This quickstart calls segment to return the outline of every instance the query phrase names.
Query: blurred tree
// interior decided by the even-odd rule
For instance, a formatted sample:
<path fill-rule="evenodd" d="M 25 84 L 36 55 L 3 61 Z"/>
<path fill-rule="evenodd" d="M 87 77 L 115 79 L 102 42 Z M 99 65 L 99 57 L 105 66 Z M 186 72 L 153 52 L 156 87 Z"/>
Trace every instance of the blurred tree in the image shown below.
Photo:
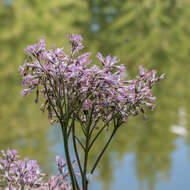
<path fill-rule="evenodd" d="M 24 102 L 20 94 L 21 88 L 21 79 L 18 72 L 18 66 L 23 64 L 24 58 L 23 49 L 29 44 L 35 43 L 40 38 L 47 38 L 48 43 L 52 45 L 54 44 L 63 45 L 66 34 L 73 32 L 80 32 L 75 25 L 75 20 L 83 20 L 87 17 L 80 13 L 85 6 L 84 2 L 66 1 L 59 0 L 51 1 L 46 0 L 46 3 L 36 0 L 30 0 L 8 1 L 5 0 L 1 2 L 0 11 L 0 67 L 1 71 L 0 78 L 0 84 L 1 88 L 0 95 L 1 102 L 0 113 L 0 149 L 4 149 L 8 147 L 15 148 L 22 150 L 21 155 L 30 157 L 39 161 L 43 168 L 47 168 L 49 165 L 48 153 L 50 159 L 49 148 L 52 142 L 48 142 L 47 134 L 48 126 L 49 125 L 45 116 L 40 113 L 39 106 L 33 105 L 34 99 L 33 97 L 27 98 Z M 79 16 L 75 19 L 75 15 Z"/>
<path fill-rule="evenodd" d="M 29 44 L 33 43 L 40 38 L 46 38 L 49 46 L 55 44 L 59 46 L 64 45 L 66 50 L 69 45 L 65 41 L 66 34 L 71 33 L 81 33 L 87 44 L 88 51 L 96 52 L 101 51 L 105 55 L 109 54 L 118 56 L 121 60 L 128 67 L 127 77 L 134 76 L 138 65 L 143 64 L 145 67 L 157 69 L 159 73 L 166 72 L 167 79 L 160 84 L 155 90 L 155 94 L 158 98 L 158 109 L 149 118 L 147 122 L 142 121 L 142 118 L 135 118 L 130 120 L 122 131 L 116 135 L 117 140 L 111 145 L 99 168 L 100 179 L 105 183 L 104 189 L 110 189 L 111 182 L 114 180 L 113 171 L 113 154 L 120 162 L 128 151 L 136 155 L 136 170 L 139 180 L 144 181 L 148 181 L 149 189 L 154 189 L 159 174 L 167 176 L 170 169 L 170 156 L 175 147 L 175 142 L 176 136 L 171 131 L 171 126 L 179 123 L 179 109 L 184 108 L 186 115 L 186 127 L 190 132 L 190 113 L 189 101 L 190 95 L 189 91 L 190 85 L 188 72 L 190 68 L 189 64 L 190 36 L 190 26 L 188 25 L 190 18 L 190 2 L 187 0 L 170 0 L 166 1 L 162 0 L 87 0 L 56 0 L 52 1 L 48 0 L 41 1 L 37 0 L 1 0 L 0 5 L 0 98 L 1 102 L 0 111 L 0 148 L 15 147 L 20 147 L 22 155 L 29 156 L 40 161 L 44 168 L 48 166 L 49 161 L 47 158 L 51 144 L 48 140 L 47 135 L 48 126 L 47 119 L 39 112 L 39 106 L 33 105 L 33 97 L 29 98 L 23 102 L 20 93 L 20 78 L 17 71 L 18 66 L 22 64 L 24 60 L 23 49 Z M 99 149 L 94 148 L 90 158 L 92 164 Z M 97 146 L 101 146 L 106 141 L 106 136 L 101 138 Z M 187 143 L 190 144 L 190 136 L 187 136 Z"/>
<path fill-rule="evenodd" d="M 149 68 L 153 68 L 157 69 L 159 73 L 166 72 L 167 79 L 162 83 L 160 87 L 155 90 L 155 94 L 157 95 L 159 108 L 154 114 L 150 116 L 150 121 L 143 124 L 141 119 L 137 121 L 131 120 L 127 125 L 126 133 L 122 133 L 118 134 L 117 141 L 112 144 L 115 148 L 110 147 L 111 150 L 117 152 L 121 160 L 126 151 L 131 151 L 136 154 L 137 170 L 137 174 L 140 180 L 148 180 L 149 188 L 153 190 L 159 173 L 167 176 L 170 168 L 170 154 L 175 148 L 175 143 L 176 135 L 171 133 L 171 126 L 179 124 L 179 117 L 178 113 L 181 108 L 189 109 L 188 103 L 190 94 L 188 90 L 190 86 L 188 73 L 189 67 L 189 53 L 190 47 L 188 42 L 190 38 L 190 29 L 188 23 L 190 16 L 189 12 L 190 2 L 185 0 L 179 1 L 172 0 L 168 1 L 158 0 L 159 1 L 149 0 L 140 1 L 136 0 L 105 1 L 92 0 L 88 2 L 91 15 L 91 21 L 88 27 L 88 32 L 89 40 L 93 40 L 93 51 L 101 51 L 105 54 L 111 53 L 113 55 L 117 55 L 121 58 L 121 62 L 126 64 L 128 69 L 128 75 L 134 75 L 136 69 L 138 65 L 142 64 Z M 107 179 L 106 175 L 110 176 L 110 172 L 105 172 L 103 178 Z M 109 162 L 103 160 L 102 167 Z M 189 120 L 187 117 L 187 126 L 189 126 Z"/>

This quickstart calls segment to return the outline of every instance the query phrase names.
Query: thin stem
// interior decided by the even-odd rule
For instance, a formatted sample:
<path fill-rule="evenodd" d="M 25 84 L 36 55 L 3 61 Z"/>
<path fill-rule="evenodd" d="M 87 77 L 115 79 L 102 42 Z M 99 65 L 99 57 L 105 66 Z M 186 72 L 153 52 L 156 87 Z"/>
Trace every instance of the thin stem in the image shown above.
<path fill-rule="evenodd" d="M 85 151 L 85 147 L 84 146 L 77 136 L 74 135 L 74 137 L 77 141 L 84 151 Z"/>
<path fill-rule="evenodd" d="M 83 123 L 79 117 L 77 118 L 80 124 L 83 134 L 86 136 L 86 129 Z"/>
<path fill-rule="evenodd" d="M 69 128 L 67 134 L 68 138 L 70 136 L 71 128 L 72 130 L 72 125 L 74 123 L 70 123 L 72 124 L 68 127 Z"/>
<path fill-rule="evenodd" d="M 91 127 L 90 136 L 92 136 L 92 134 L 95 128 L 96 127 L 99 120 L 99 117 L 95 122 L 93 126 Z"/>
<path fill-rule="evenodd" d="M 98 137 L 107 125 L 107 124 L 103 126 L 96 135 L 92 141 L 89 146 L 89 149 L 91 149 L 91 148 Z"/>
<path fill-rule="evenodd" d="M 83 182 L 83 186 L 84 190 L 85 190 L 89 189 L 87 187 L 87 183 L 86 176 L 87 170 L 88 156 L 88 142 L 89 140 L 87 135 L 87 137 L 85 149 L 85 157 L 84 162 L 83 175 L 84 175 Z"/>
<path fill-rule="evenodd" d="M 77 181 L 75 174 L 74 175 L 75 182 L 76 184 L 77 190 L 80 190 L 80 188 Z"/>
<path fill-rule="evenodd" d="M 118 128 L 119 127 L 115 127 L 114 130 L 113 130 L 111 135 L 103 149 L 100 153 L 96 161 L 95 162 L 95 163 L 92 168 L 90 173 L 93 174 L 93 173 L 97 166 L 105 151 L 110 143 Z"/>
<path fill-rule="evenodd" d="M 76 157 L 80 172 L 82 179 L 84 178 L 82 169 L 80 160 L 77 148 L 75 137 L 75 131 L 74 118 L 73 120 L 72 124 L 73 122 L 72 127 L 72 133 L 73 145 Z"/>
<path fill-rule="evenodd" d="M 91 109 L 91 111 L 88 123 L 86 127 L 87 127 L 86 132 L 86 138 L 85 153 L 84 163 L 83 174 L 84 175 L 83 182 L 83 186 L 84 190 L 87 190 L 88 188 L 88 182 L 86 178 L 87 169 L 88 159 L 89 148 L 88 148 L 89 146 L 90 136 L 89 132 L 90 134 L 90 127 L 92 122 L 92 118 L 94 107 Z"/>
<path fill-rule="evenodd" d="M 49 104 L 50 104 L 54 111 L 59 120 L 61 120 L 61 119 L 53 104 L 50 97 L 49 97 L 46 85 L 45 81 L 44 84 L 44 85 L 46 92 Z"/>
<path fill-rule="evenodd" d="M 66 159 L 67 163 L 70 176 L 73 189 L 74 190 L 76 190 L 76 183 L 73 170 L 71 162 L 69 153 L 68 144 L 67 134 L 66 125 L 65 127 L 61 121 L 61 126 L 63 137 L 64 146 Z"/>
<path fill-rule="evenodd" d="M 104 129 L 114 117 L 114 115 L 111 119 L 106 122 L 102 128 L 101 128 L 92 141 L 89 146 L 89 148 L 90 150 L 92 146 L 98 137 Z"/>

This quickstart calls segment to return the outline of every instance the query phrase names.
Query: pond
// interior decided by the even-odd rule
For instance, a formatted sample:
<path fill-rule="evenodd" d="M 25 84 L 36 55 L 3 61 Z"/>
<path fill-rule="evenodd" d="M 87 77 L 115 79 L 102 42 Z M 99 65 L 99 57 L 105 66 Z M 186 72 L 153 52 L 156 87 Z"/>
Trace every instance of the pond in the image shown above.
<path fill-rule="evenodd" d="M 20 96 L 21 86 L 21 78 L 18 72 L 18 66 L 24 63 L 24 48 L 29 44 L 33 44 L 40 38 L 45 38 L 49 48 L 55 44 L 59 47 L 63 46 L 68 49 L 66 38 L 67 34 L 74 33 L 79 33 L 83 36 L 87 51 L 91 51 L 94 58 L 97 52 L 101 52 L 105 55 L 116 55 L 127 68 L 127 78 L 133 78 L 137 73 L 138 66 L 142 65 L 149 69 L 156 69 L 159 74 L 166 73 L 166 79 L 160 82 L 152 92 L 157 98 L 155 111 L 147 114 L 149 119 L 145 122 L 141 116 L 129 120 L 118 133 L 104 156 L 90 185 L 90 189 L 110 190 L 123 189 L 137 190 L 141 189 L 148 190 L 176 190 L 180 188 L 186 190 L 190 185 L 190 150 L 190 122 L 190 77 L 189 72 L 190 28 L 188 23 L 190 18 L 189 9 L 190 4 L 186 0 L 174 1 L 164 1 L 144 0 L 140 2 L 136 0 L 92 0 L 88 1 L 82 0 L 61 0 L 51 1 L 27 0 L 11 1 L 1 0 L 0 5 L 0 131 L 0 149 L 16 148 L 22 156 L 37 160 L 44 171 L 50 174 L 55 173 L 55 154 L 63 155 L 62 141 L 59 126 L 50 126 L 47 120 L 47 114 L 42 114 L 39 109 L 39 105 L 34 105 L 34 97 L 30 96 L 24 99 Z M 89 157 L 92 163 L 98 151 L 95 146 Z M 101 146 L 106 137 L 101 137 L 96 146 Z"/>

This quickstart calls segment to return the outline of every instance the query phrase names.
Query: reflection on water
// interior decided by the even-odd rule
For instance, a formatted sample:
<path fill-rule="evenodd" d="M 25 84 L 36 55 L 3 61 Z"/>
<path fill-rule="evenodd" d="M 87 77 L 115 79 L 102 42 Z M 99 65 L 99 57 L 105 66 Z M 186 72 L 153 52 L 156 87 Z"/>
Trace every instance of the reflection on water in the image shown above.
<path fill-rule="evenodd" d="M 10 147 L 18 148 L 23 156 L 28 156 L 33 159 L 37 159 L 45 171 L 53 173 L 55 153 L 61 152 L 62 148 L 59 143 L 61 139 L 58 133 L 52 134 L 47 121 L 46 116 L 40 113 L 38 106 L 33 105 L 34 97 L 23 100 L 20 95 L 21 88 L 20 84 L 21 80 L 17 71 L 18 66 L 22 64 L 24 59 L 23 50 L 27 44 L 33 43 L 40 38 L 46 38 L 49 46 L 54 44 L 67 46 L 65 39 L 67 33 L 82 33 L 88 51 L 96 52 L 100 50 L 104 54 L 117 55 L 127 67 L 129 77 L 135 75 L 138 65 L 142 64 L 148 68 L 155 68 L 160 73 L 166 72 L 167 79 L 163 81 L 155 88 L 154 93 L 158 98 L 156 111 L 148 115 L 148 121 L 143 121 L 141 117 L 131 119 L 118 133 L 115 140 L 111 145 L 98 169 L 96 181 L 92 183 L 92 189 L 123 189 L 123 185 L 127 189 L 148 189 L 152 190 L 175 189 L 180 186 L 185 188 L 189 186 L 189 149 L 190 141 L 189 132 L 190 108 L 189 104 L 190 96 L 189 69 L 190 32 L 189 21 L 190 17 L 189 12 L 190 3 L 185 0 L 176 1 L 132 0 L 92 0 L 88 1 L 60 0 L 53 1 L 25 0 L 13 1 L 0 1 L 0 99 L 1 103 L 0 110 L 0 149 Z M 92 164 L 98 152 L 96 147 L 91 152 L 90 160 Z M 177 136 L 184 134 L 179 127 L 183 127 L 186 135 L 178 140 Z M 96 146 L 101 146 L 105 140 L 102 136 Z M 172 127 L 177 127 L 177 133 L 172 129 Z"/>
<path fill-rule="evenodd" d="M 113 146 L 111 146 L 108 152 L 109 156 L 105 155 L 103 162 L 99 168 L 99 171 L 95 173 L 89 187 L 92 190 L 103 189 L 107 189 L 111 190 L 127 188 L 127 189 L 138 190 L 140 189 L 145 190 L 151 189 L 150 186 L 151 181 L 149 181 L 151 176 L 144 178 L 144 180 L 139 180 L 137 170 L 138 165 L 136 164 L 137 158 L 137 154 L 134 152 L 127 153 L 122 156 L 122 159 L 118 159 L 116 156 L 117 152 L 110 152 Z M 182 137 L 177 137 L 174 142 L 175 150 L 171 152 L 170 157 L 170 169 L 165 173 L 156 172 L 154 177 L 156 178 L 155 184 L 153 184 L 152 189 L 159 190 L 177 190 L 183 187 L 190 187 L 189 174 L 190 167 L 189 158 L 189 148 Z M 62 138 L 60 134 L 61 131 L 58 126 L 49 129 L 49 134 L 52 139 L 57 139 L 55 144 L 50 151 L 56 154 L 63 155 Z M 147 166 L 146 170 L 154 170 L 155 165 L 154 164 L 155 160 L 150 160 L 148 168 Z M 54 161 L 52 165 L 54 169 L 50 173 L 56 173 L 56 165 Z M 101 169 L 103 172 L 103 181 L 101 176 L 99 177 Z M 152 166 L 150 162 L 154 162 Z"/>
<path fill-rule="evenodd" d="M 157 190 L 173 190 L 186 189 L 190 186 L 189 175 L 190 166 L 188 157 L 189 151 L 188 147 L 185 144 L 183 139 L 181 138 L 177 138 L 175 142 L 176 142 L 176 149 L 171 155 L 171 169 L 168 175 L 169 176 L 163 176 L 157 175 L 157 182 L 154 189 Z M 137 182 L 138 180 L 135 169 L 135 160 L 136 158 L 134 153 L 129 153 L 124 156 L 121 163 L 116 163 L 118 167 L 114 170 L 114 180 L 112 181 L 110 186 L 110 190 L 123 189 L 126 187 L 126 189 L 138 190 L 140 189 L 145 190 L 149 189 L 149 182 L 146 180 L 142 182 Z M 98 189 L 100 189 L 101 185 L 101 184 L 94 182 L 93 182 L 92 186 L 91 186 L 93 190 Z"/>

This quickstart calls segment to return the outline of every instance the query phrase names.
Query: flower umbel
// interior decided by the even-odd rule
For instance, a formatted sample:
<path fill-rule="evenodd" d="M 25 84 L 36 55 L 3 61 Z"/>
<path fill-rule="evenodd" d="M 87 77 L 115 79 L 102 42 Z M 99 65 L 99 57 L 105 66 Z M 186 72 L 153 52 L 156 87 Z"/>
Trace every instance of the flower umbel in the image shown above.
<path fill-rule="evenodd" d="M 78 180 L 70 159 L 68 140 L 71 133 L 72 140 L 77 163 L 79 167 L 82 183 L 83 190 L 88 190 L 89 178 L 93 173 L 101 158 L 119 127 L 131 116 L 135 116 L 142 112 L 144 119 L 146 118 L 145 112 L 147 107 L 152 111 L 155 106 L 153 103 L 156 99 L 151 92 L 152 87 L 159 81 L 164 78 L 164 75 L 157 77 L 156 70 L 148 71 L 141 66 L 139 68 L 139 74 L 134 80 L 127 80 L 123 79 L 125 69 L 125 65 L 118 65 L 118 58 L 109 56 L 105 57 L 100 53 L 96 54 L 100 64 L 96 65 L 90 58 L 91 53 L 79 53 L 84 48 L 81 35 L 75 34 L 67 36 L 71 46 L 70 54 L 66 54 L 63 47 L 59 48 L 54 47 L 50 50 L 46 49 L 45 40 L 40 40 L 36 45 L 28 46 L 25 51 L 27 59 L 22 67 L 18 67 L 20 72 L 23 77 L 22 85 L 26 87 L 22 92 L 22 96 L 27 96 L 29 93 L 36 92 L 35 104 L 39 99 L 40 95 L 44 101 L 40 108 L 43 111 L 48 110 L 48 118 L 52 123 L 59 122 L 61 126 L 63 137 L 64 147 L 68 169 L 72 184 L 72 188 L 79 190 Z M 92 147 L 104 129 L 113 129 L 110 137 L 98 156 L 93 166 L 88 173 L 88 155 Z M 82 164 L 78 151 L 78 146 L 80 146 L 84 154 L 84 159 Z M 76 123 L 78 123 L 77 127 L 82 131 L 83 137 L 79 136 L 75 131 Z M 59 166 L 64 166 L 64 162 L 57 158 L 59 171 L 62 172 Z"/>
<path fill-rule="evenodd" d="M 110 117 L 114 116 L 121 121 L 124 121 L 128 119 L 130 115 L 135 115 L 143 110 L 143 106 L 147 106 L 151 111 L 153 108 L 152 102 L 156 99 L 152 95 L 150 89 L 164 76 L 156 77 L 156 71 L 154 70 L 149 72 L 141 66 L 139 67 L 140 73 L 134 80 L 126 81 L 122 79 L 121 74 L 126 71 L 124 65 L 115 65 L 118 61 L 116 57 L 112 58 L 108 55 L 105 59 L 100 53 L 96 54 L 102 65 L 102 68 L 94 64 L 90 68 L 89 65 L 92 61 L 90 58 L 90 53 L 85 53 L 76 57 L 74 54 L 76 50 L 82 49 L 82 37 L 79 35 L 73 35 L 68 37 L 72 47 L 70 55 L 66 55 L 63 50 L 63 48 L 59 48 L 50 50 L 46 49 L 44 40 L 40 40 L 38 44 L 26 47 L 26 54 L 29 58 L 22 67 L 18 68 L 23 76 L 23 85 L 27 87 L 21 92 L 24 97 L 35 90 L 37 98 L 35 102 L 37 103 L 39 94 L 41 94 L 46 103 L 45 108 L 49 113 L 49 120 L 56 120 L 59 118 L 63 117 L 65 118 L 68 111 L 73 114 L 77 114 L 78 120 L 82 120 L 89 115 L 85 113 L 92 111 L 92 115 L 94 121 L 99 120 L 107 121 Z M 58 109 L 58 105 L 62 106 L 62 110 Z"/>

